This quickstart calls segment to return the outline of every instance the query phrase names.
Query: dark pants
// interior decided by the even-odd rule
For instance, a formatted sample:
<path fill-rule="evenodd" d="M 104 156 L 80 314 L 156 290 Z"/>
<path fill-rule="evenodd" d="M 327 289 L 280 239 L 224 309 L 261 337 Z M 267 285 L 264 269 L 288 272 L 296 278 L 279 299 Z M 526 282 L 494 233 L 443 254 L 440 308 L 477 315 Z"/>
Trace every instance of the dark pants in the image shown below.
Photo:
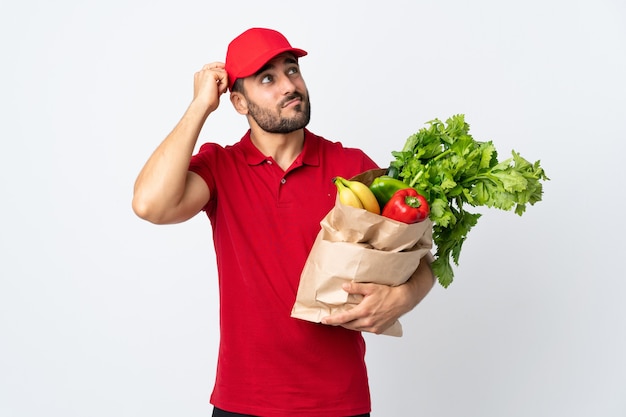
<path fill-rule="evenodd" d="M 254 416 L 243 414 L 228 412 L 220 409 L 216 407 L 214 407 L 212 417 L 254 417 Z M 365 414 L 363 414 L 356 416 L 352 416 L 355 417 L 370 417 L 369 413 Z"/>

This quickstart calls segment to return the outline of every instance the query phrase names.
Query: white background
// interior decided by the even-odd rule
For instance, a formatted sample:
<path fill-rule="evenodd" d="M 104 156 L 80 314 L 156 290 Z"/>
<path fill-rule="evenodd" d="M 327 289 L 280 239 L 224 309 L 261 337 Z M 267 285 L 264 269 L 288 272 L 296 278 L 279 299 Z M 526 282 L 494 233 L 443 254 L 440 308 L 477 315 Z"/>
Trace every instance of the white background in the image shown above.
<path fill-rule="evenodd" d="M 177 226 L 155 226 L 135 218 L 130 206 L 134 178 L 148 156 L 179 119 L 191 98 L 193 73 L 205 63 L 223 59 L 229 40 L 252 25 L 279 28 L 295 45 L 310 52 L 300 63 L 313 100 L 312 131 L 363 149 L 384 167 L 408 137 L 430 120 L 464 112 L 476 140 L 493 140 L 503 158 L 514 149 L 531 161 L 540 160 L 551 180 L 545 187 L 544 201 L 530 208 L 522 218 L 507 212 L 486 211 L 466 243 L 454 283 L 447 290 L 437 286 L 418 308 L 403 318 L 404 338 L 367 335 L 374 416 L 483 417 L 626 417 L 626 286 L 624 274 L 624 143 L 626 132 L 626 4 L 620 0 L 418 1 L 213 2 L 209 1 L 3 1 L 0 10 L 0 129 L 0 278 L 0 415 L 9 417 L 44 416 L 208 416 L 218 340 L 215 266 L 209 223 L 203 215 Z M 201 141 L 234 143 L 247 126 L 226 100 L 203 129 Z"/>

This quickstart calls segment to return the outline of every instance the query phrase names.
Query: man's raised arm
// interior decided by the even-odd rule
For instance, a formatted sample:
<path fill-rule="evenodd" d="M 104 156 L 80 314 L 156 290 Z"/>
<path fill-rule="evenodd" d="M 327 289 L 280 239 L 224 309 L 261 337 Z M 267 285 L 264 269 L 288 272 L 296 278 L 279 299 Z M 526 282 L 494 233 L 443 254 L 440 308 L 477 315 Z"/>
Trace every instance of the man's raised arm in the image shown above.
<path fill-rule="evenodd" d="M 210 194 L 208 187 L 200 176 L 188 170 L 191 157 L 201 130 L 208 116 L 219 106 L 220 96 L 227 91 L 228 83 L 223 63 L 216 62 L 205 66 L 194 75 L 194 97 L 183 116 L 172 131 L 161 143 L 152 154 L 140 172 L 135 182 L 132 206 L 135 213 L 141 218 L 157 224 L 177 223 L 187 220 L 197 214 L 209 200 Z"/>

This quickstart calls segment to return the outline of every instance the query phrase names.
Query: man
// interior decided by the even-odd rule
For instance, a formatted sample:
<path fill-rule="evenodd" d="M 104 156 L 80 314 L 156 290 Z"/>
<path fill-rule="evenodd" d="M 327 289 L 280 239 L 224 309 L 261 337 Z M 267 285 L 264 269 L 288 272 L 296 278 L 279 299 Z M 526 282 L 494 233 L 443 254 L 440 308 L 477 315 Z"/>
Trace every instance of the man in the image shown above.
<path fill-rule="evenodd" d="M 215 385 L 211 398 L 215 416 L 249 415 L 275 417 L 326 417 L 367 416 L 370 411 L 370 398 L 364 357 L 365 347 L 361 331 L 381 333 L 403 314 L 414 308 L 433 286 L 434 279 L 428 263 L 424 262 L 408 282 L 400 287 L 354 283 L 346 287 L 347 292 L 364 295 L 363 301 L 350 311 L 324 318 L 321 324 L 290 318 L 302 268 L 320 227 L 319 222 L 334 205 L 336 189 L 331 180 L 335 176 L 350 177 L 377 166 L 363 151 L 329 141 L 306 130 L 311 111 L 309 95 L 297 61 L 308 52 L 292 47 L 282 34 L 270 29 L 254 28 L 243 32 L 229 44 L 225 61 L 208 64 L 195 74 L 193 99 L 180 121 L 150 157 L 137 178 L 132 207 L 140 218 L 159 224 L 183 222 L 204 210 L 211 222 L 216 253 L 220 293 L 220 344 Z M 209 115 L 218 108 L 221 96 L 229 90 L 234 109 L 247 118 L 250 128 L 237 144 L 224 147 L 214 143 L 204 144 L 196 155 L 192 155 L 201 129 Z"/>

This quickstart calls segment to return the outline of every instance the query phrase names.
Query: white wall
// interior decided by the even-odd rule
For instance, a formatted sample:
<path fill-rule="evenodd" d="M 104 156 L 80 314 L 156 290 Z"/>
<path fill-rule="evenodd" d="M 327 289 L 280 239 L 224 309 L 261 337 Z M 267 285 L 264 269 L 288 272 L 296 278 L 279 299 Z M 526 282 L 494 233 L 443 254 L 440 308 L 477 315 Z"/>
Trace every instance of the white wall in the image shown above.
<path fill-rule="evenodd" d="M 382 166 L 425 121 L 465 112 L 475 138 L 493 140 L 503 156 L 514 149 L 530 160 L 540 159 L 551 180 L 545 187 L 545 199 L 520 218 L 512 213 L 486 212 L 466 243 L 454 283 L 447 290 L 438 286 L 417 309 L 404 318 L 405 337 L 367 336 L 374 416 L 485 417 L 626 416 L 626 320 L 624 266 L 624 140 L 626 136 L 626 4 L 618 0 L 441 1 L 317 2 L 101 1 L 4 1 L 0 7 L 1 220 L 0 251 L 0 416 L 207 416 L 217 348 L 216 279 L 209 224 L 202 215 L 183 225 L 159 227 L 138 220 L 129 208 L 134 177 L 149 154 L 175 124 L 191 98 L 193 73 L 207 62 L 223 59 L 228 40 L 250 26 L 271 26 L 283 31 L 294 44 L 311 52 L 300 62 L 314 101 L 312 131 L 367 151 Z M 239 138 L 246 124 L 226 102 L 206 125 L 201 140 L 230 143 Z"/>

